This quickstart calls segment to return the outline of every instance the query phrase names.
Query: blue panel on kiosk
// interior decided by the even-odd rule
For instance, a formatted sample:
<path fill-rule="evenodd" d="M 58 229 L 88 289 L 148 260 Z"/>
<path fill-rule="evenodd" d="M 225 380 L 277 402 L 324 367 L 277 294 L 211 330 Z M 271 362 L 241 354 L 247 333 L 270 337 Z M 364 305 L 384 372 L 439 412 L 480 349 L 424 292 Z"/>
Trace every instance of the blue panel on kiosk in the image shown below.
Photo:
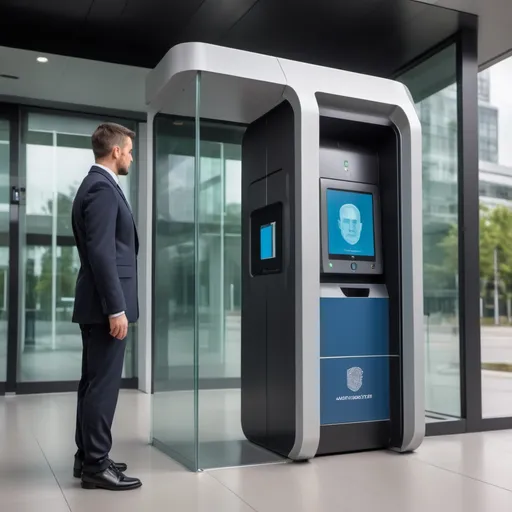
<path fill-rule="evenodd" d="M 321 357 L 375 355 L 389 355 L 389 325 L 388 298 L 321 298 L 320 309 L 320 345 Z"/>
<path fill-rule="evenodd" d="M 321 425 L 328 425 L 361 422 L 389 420 L 389 357 L 371 357 L 355 358 L 337 358 L 321 360 Z"/>

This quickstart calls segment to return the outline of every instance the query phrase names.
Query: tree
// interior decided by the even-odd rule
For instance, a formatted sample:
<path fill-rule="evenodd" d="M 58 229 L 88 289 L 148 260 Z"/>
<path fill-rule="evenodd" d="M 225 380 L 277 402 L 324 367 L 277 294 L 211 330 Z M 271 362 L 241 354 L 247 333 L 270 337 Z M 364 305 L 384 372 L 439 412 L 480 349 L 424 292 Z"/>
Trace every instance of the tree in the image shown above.
<path fill-rule="evenodd" d="M 480 296 L 484 298 L 494 293 L 494 255 L 496 249 L 498 254 L 499 291 L 501 298 L 512 299 L 512 210 L 503 206 L 492 208 L 480 204 L 479 237 L 480 265 Z M 459 228 L 458 224 L 447 225 L 442 223 L 434 225 L 428 224 L 428 229 L 424 229 L 424 286 L 426 298 L 446 297 L 450 292 L 456 294 L 456 280 L 459 270 Z"/>
<path fill-rule="evenodd" d="M 494 283 L 494 254 L 497 250 L 498 264 L 498 273 L 499 279 L 498 286 L 500 295 L 504 298 L 508 299 L 512 299 L 512 210 L 504 206 L 498 206 L 492 209 L 483 206 L 480 225 L 481 226 L 480 243 L 480 273 L 483 284 L 483 291 L 482 295 L 484 295 L 490 283 Z"/>
<path fill-rule="evenodd" d="M 494 281 L 494 250 L 498 249 L 499 274 L 507 289 L 512 291 L 512 210 L 502 206 L 491 208 L 480 204 L 479 240 L 480 262 L 480 277 L 484 288 L 486 283 Z M 444 251 L 444 266 L 447 273 L 453 275 L 458 272 L 458 256 L 459 244 L 458 225 L 452 225 L 444 239 L 440 242 L 439 247 Z"/>
<path fill-rule="evenodd" d="M 488 283 L 494 279 L 494 249 L 496 246 L 498 236 L 496 227 L 491 216 L 492 210 L 488 207 L 484 205 L 480 205 L 479 239 L 480 263 L 481 296 L 485 295 L 485 290 Z"/>
<path fill-rule="evenodd" d="M 499 206 L 491 208 L 481 203 L 480 208 L 479 233 L 480 281 L 480 296 L 485 297 L 494 293 L 495 267 L 495 251 L 497 251 L 498 261 L 498 274 L 499 278 L 498 287 L 501 298 L 512 299 L 512 210 L 504 206 Z M 444 271 L 436 267 L 437 276 L 444 273 L 454 275 L 458 272 L 458 250 L 459 238 L 457 225 L 453 225 L 439 245 L 444 255 Z"/>
<path fill-rule="evenodd" d="M 424 246 L 423 263 L 424 287 L 426 295 L 434 297 L 444 295 L 450 291 L 455 292 L 456 288 L 456 277 L 458 269 L 458 251 L 457 225 L 442 223 L 431 223 L 424 227 Z"/>
<path fill-rule="evenodd" d="M 73 254 L 75 249 L 72 247 L 61 247 L 61 254 L 58 261 L 58 270 L 59 274 L 57 284 L 57 297 L 70 297 L 74 295 L 76 277 L 76 273 L 73 268 Z M 51 311 L 52 307 L 52 247 L 48 247 L 42 255 L 41 274 L 35 287 L 38 300 L 43 310 Z M 74 194 L 74 190 L 70 190 L 69 195 L 58 192 L 57 201 L 58 224 L 57 233 L 69 233 L 71 230 L 71 213 Z M 51 216 L 53 213 L 53 200 L 48 200 L 45 210 L 45 214 Z"/>

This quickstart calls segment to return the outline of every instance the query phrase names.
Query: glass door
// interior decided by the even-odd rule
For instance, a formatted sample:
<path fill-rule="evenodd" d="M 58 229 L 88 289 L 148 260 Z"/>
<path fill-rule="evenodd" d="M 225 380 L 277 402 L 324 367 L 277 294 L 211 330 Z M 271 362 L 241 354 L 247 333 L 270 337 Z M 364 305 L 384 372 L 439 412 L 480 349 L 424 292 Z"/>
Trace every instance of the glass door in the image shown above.
<path fill-rule="evenodd" d="M 15 105 L 0 105 L 0 392 L 29 393 L 74 391 L 80 378 L 82 345 L 79 327 L 71 322 L 76 278 L 79 262 L 71 227 L 71 207 L 77 188 L 94 161 L 90 139 L 95 128 L 106 119 L 36 108 L 27 110 Z M 129 327 L 122 387 L 137 388 L 135 349 L 137 325 Z M 137 219 L 137 166 L 133 165 L 129 176 L 122 179 L 120 184 Z M 137 127 L 134 120 L 117 120 L 134 131 Z"/>
<path fill-rule="evenodd" d="M 10 150 L 11 124 L 9 118 L 4 115 L 0 109 L 0 392 L 5 391 L 5 385 L 7 377 L 7 355 L 8 333 L 8 297 L 9 275 L 9 221 L 10 199 Z"/>
<path fill-rule="evenodd" d="M 19 213 L 24 197 L 22 188 L 17 179 L 20 160 L 19 120 L 18 109 L 14 106 L 0 104 L 0 395 L 15 390 L 16 382 L 18 328 L 17 306 L 19 290 L 17 284 L 19 269 L 18 261 L 19 251 L 18 241 Z"/>
<path fill-rule="evenodd" d="M 48 110 L 33 109 L 23 113 L 21 131 L 23 163 L 20 167 L 20 178 L 26 187 L 25 204 L 20 208 L 19 223 L 20 250 L 19 255 L 19 325 L 16 388 L 17 393 L 68 391 L 75 390 L 81 371 L 82 343 L 79 327 L 71 322 L 76 279 L 80 264 L 71 228 L 71 210 L 76 191 L 94 162 L 91 144 L 91 134 L 105 119 Z M 131 326 L 128 335 L 123 387 L 132 387 L 135 371 L 134 349 L 137 326 Z M 137 213 L 137 167 L 135 161 L 127 177 L 121 178 L 120 183 L 136 217 Z M 136 123 L 132 121 L 116 121 L 136 131 Z"/>

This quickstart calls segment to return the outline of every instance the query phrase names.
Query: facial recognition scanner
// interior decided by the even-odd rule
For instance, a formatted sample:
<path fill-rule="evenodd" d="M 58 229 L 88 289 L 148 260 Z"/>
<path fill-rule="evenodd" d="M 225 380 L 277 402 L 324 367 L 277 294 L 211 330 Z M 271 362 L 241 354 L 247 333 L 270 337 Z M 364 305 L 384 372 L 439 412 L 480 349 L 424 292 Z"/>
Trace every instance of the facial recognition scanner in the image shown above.
<path fill-rule="evenodd" d="M 318 452 L 323 454 L 382 448 L 398 445 L 403 435 L 402 388 L 407 384 L 401 369 L 401 303 L 404 299 L 400 286 L 401 276 L 400 163 L 399 159 L 400 139 L 397 128 L 350 120 L 326 118 L 320 120 L 320 263 L 320 439 Z"/>
<path fill-rule="evenodd" d="M 394 126 L 337 117 L 319 115 L 319 174 L 316 188 L 307 191 L 303 200 L 312 200 L 318 194 L 318 224 L 308 227 L 319 231 L 318 296 L 312 307 L 319 309 L 319 387 L 318 391 L 319 437 L 315 455 L 394 447 L 400 449 L 404 433 L 403 427 L 404 387 L 412 384 L 403 370 L 403 343 L 413 343 L 412 338 L 404 338 L 402 274 L 403 257 L 401 207 L 403 196 L 401 191 L 400 134 Z M 298 317 L 301 313 L 295 305 L 300 283 L 296 280 L 297 261 L 307 255 L 295 253 L 296 241 L 304 227 L 295 218 L 297 180 L 293 109 L 287 101 L 249 126 L 244 138 L 242 154 L 243 224 L 243 259 L 251 270 L 243 275 L 242 336 L 242 426 L 248 439 L 288 457 L 296 438 L 296 410 L 298 406 L 296 393 L 297 351 L 296 345 Z"/>
<path fill-rule="evenodd" d="M 187 43 L 173 48 L 148 79 L 148 100 L 152 112 L 164 111 L 181 114 L 187 105 L 199 105 L 191 85 L 201 83 L 201 118 L 242 123 L 247 126 L 242 145 L 242 237 L 241 382 L 241 426 L 247 440 L 294 460 L 306 460 L 319 455 L 388 448 L 402 453 L 418 448 L 424 436 L 422 238 L 421 129 L 412 98 L 403 84 L 390 80 L 199 43 Z M 172 98 L 174 107 L 165 109 Z"/>

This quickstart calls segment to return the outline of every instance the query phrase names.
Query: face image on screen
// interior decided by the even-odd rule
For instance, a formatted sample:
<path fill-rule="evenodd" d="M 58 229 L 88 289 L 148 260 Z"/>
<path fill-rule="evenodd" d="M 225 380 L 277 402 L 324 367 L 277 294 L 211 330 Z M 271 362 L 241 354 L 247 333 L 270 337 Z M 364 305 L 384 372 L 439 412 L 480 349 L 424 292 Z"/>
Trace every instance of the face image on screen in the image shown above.
<path fill-rule="evenodd" d="M 271 259 L 275 257 L 275 223 L 270 223 L 260 227 L 260 259 L 262 260 Z"/>
<path fill-rule="evenodd" d="M 360 258 L 375 258 L 374 238 L 373 197 L 371 193 L 366 193 L 340 190 L 328 189 L 326 193 L 329 256 L 333 257 Z"/>

